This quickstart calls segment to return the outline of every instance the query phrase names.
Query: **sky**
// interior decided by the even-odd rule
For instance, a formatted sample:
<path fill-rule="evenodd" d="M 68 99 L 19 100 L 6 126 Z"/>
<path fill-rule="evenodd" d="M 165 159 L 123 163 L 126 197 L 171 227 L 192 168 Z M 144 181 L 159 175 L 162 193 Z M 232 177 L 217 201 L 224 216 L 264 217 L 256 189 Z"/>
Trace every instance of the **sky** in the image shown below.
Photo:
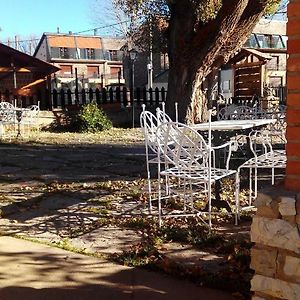
<path fill-rule="evenodd" d="M 57 32 L 57 26 L 61 33 L 69 33 L 69 31 L 76 33 L 99 27 L 116 23 L 117 21 L 113 18 L 111 6 L 111 0 L 0 0 L 0 8 L 1 12 L 0 25 L 0 41 L 6 44 L 9 37 L 12 42 L 17 34 L 20 41 L 34 37 L 39 40 L 43 32 Z M 100 35 L 112 35 L 116 33 L 110 26 L 97 32 Z M 93 34 L 92 30 L 83 34 Z"/>
<path fill-rule="evenodd" d="M 74 33 L 91 29 L 97 27 L 103 26 L 101 19 L 102 12 L 107 9 L 110 2 L 109 0 L 0 0 L 1 17 L 0 20 L 0 41 L 6 41 L 9 36 L 12 40 L 17 34 L 21 38 L 27 38 L 31 36 L 40 37 L 43 32 L 57 32 L 57 27 L 59 27 L 61 33 L 67 33 L 71 31 Z M 92 34 L 92 30 L 91 32 L 86 32 Z"/>

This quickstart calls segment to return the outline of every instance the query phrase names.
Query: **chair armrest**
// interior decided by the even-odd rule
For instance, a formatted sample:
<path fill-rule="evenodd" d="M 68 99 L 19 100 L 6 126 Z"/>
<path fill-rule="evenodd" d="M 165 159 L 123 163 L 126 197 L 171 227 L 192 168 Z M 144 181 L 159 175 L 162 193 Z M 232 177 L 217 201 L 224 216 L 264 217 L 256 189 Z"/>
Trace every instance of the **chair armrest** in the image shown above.
<path fill-rule="evenodd" d="M 213 153 L 213 161 L 215 166 L 215 150 L 217 150 L 224 149 L 228 147 L 228 155 L 226 159 L 226 170 L 229 170 L 229 165 L 232 151 L 234 151 L 234 148 L 236 144 L 236 142 L 231 140 L 221 145 L 217 146 L 210 147 Z"/>

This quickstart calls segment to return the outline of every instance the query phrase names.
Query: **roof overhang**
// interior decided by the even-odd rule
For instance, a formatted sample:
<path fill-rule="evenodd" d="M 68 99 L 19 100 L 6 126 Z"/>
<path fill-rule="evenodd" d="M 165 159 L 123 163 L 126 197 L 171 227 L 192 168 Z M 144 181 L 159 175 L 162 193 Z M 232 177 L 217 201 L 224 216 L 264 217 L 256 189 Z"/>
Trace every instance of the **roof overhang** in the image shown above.
<path fill-rule="evenodd" d="M 252 54 L 258 58 L 258 59 L 263 60 L 268 60 L 272 59 L 272 56 L 266 53 L 264 53 L 258 50 L 250 48 L 242 48 L 241 51 L 246 53 L 247 54 Z"/>
<path fill-rule="evenodd" d="M 40 75 L 46 76 L 59 70 L 60 69 L 53 65 L 38 59 L 34 57 L 24 53 L 0 43 L 0 73 L 7 72 L 25 72 L 27 71 L 42 74 Z"/>
<path fill-rule="evenodd" d="M 273 57 L 268 54 L 255 49 L 249 48 L 245 48 L 243 47 L 231 57 L 227 64 L 234 64 L 238 62 L 251 55 L 255 56 L 258 60 L 259 61 L 263 63 L 266 63 L 267 61 L 273 59 L 271 58 Z"/>

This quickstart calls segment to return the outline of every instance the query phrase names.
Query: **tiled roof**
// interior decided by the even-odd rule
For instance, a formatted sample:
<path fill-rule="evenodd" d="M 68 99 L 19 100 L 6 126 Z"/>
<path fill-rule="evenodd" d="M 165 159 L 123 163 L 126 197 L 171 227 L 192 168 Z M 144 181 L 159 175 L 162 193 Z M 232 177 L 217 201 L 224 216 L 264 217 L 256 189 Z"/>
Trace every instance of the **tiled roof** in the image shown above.
<path fill-rule="evenodd" d="M 126 41 L 125 39 L 121 38 L 110 38 L 105 37 L 103 38 L 102 39 L 103 48 L 105 49 L 114 50 L 119 50 L 125 45 Z"/>
<path fill-rule="evenodd" d="M 101 40 L 99 37 L 85 37 L 77 36 L 57 35 L 48 35 L 47 38 L 48 38 L 48 42 L 50 47 L 56 47 L 77 48 L 87 48 L 102 49 Z"/>

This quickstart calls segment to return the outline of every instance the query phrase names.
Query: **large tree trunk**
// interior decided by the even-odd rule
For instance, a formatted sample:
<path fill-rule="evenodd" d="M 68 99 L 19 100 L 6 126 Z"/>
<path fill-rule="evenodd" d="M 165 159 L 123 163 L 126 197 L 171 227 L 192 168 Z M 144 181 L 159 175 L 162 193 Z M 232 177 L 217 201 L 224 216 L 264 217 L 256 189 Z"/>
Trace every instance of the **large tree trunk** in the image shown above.
<path fill-rule="evenodd" d="M 267 0 L 223 0 L 222 5 L 216 17 L 205 23 L 200 20 L 196 10 L 200 4 L 208 1 L 198 0 L 171 0 L 169 4 L 171 15 L 169 26 L 169 53 L 170 63 L 167 104 L 166 103 L 167 112 L 174 117 L 174 103 L 178 101 L 179 113 L 179 120 L 183 122 L 191 123 L 204 121 L 206 117 L 207 103 L 206 95 L 203 86 L 204 80 L 213 69 L 217 69 L 230 58 L 233 53 L 241 47 L 265 11 Z"/>

